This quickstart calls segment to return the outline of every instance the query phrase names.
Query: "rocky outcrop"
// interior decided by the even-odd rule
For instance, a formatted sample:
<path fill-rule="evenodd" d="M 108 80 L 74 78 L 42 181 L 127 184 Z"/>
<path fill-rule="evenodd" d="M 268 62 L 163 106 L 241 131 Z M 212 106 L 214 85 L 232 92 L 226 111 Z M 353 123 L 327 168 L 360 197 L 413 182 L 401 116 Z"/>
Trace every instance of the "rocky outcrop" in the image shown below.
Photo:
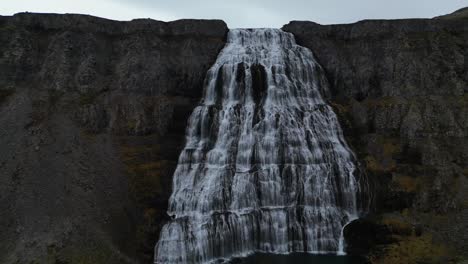
<path fill-rule="evenodd" d="M 165 222 L 167 202 L 171 189 L 173 172 L 179 152 L 184 143 L 184 132 L 187 116 L 201 97 L 203 78 L 224 44 L 227 28 L 225 22 L 213 20 L 181 20 L 168 23 L 145 19 L 121 22 L 81 15 L 23 14 L 0 18 L 0 125 L 0 263 L 149 263 L 152 258 L 154 244 L 160 228 Z"/>
<path fill-rule="evenodd" d="M 468 225 L 468 26 L 466 19 L 453 17 L 450 19 L 380 20 L 364 21 L 353 24 L 324 26 L 309 22 L 292 22 L 282 28 L 295 34 L 298 43 L 311 49 L 326 72 L 331 89 L 330 101 L 339 115 L 347 138 L 358 155 L 372 187 L 373 202 L 368 221 L 375 225 L 358 223 L 349 225 L 348 237 L 352 241 L 365 241 L 374 239 L 370 250 L 370 258 L 377 263 L 445 263 L 467 258 L 468 238 L 466 230 Z M 373 237 L 356 239 L 356 234 L 369 234 L 369 227 L 373 230 L 388 230 L 377 241 Z M 348 249 L 356 249 L 357 242 Z"/>

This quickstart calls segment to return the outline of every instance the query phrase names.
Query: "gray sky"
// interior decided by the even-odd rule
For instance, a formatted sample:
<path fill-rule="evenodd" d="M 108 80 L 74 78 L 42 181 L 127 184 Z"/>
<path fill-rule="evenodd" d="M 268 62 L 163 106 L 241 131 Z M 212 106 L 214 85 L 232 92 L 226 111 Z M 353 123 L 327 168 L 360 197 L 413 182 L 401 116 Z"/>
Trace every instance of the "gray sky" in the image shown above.
<path fill-rule="evenodd" d="M 468 6 L 468 0 L 316 0 L 0 0 L 0 15 L 9 15 L 22 11 L 36 12 L 67 13 L 75 13 L 88 14 L 118 20 L 130 20 L 134 18 L 150 18 L 158 20 L 169 21 L 184 18 L 204 18 L 208 19 L 215 18 L 224 20 L 230 28 L 245 27 L 280 27 L 292 20 L 308 20 L 323 24 L 351 23 L 359 20 L 380 18 L 384 19 L 407 18 L 427 18 L 450 13 L 460 8 Z"/>

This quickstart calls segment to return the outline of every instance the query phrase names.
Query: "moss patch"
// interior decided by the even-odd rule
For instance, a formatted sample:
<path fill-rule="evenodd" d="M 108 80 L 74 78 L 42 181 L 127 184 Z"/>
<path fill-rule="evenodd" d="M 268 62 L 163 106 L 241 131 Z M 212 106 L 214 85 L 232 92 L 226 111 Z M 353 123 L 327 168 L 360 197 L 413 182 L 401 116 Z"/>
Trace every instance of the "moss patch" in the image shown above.
<path fill-rule="evenodd" d="M 139 211 L 142 215 L 137 218 L 140 220 L 136 225 L 136 238 L 138 243 L 137 247 L 144 253 L 145 263 L 151 261 L 153 254 L 155 240 L 158 236 L 160 229 L 167 219 L 166 211 L 169 197 L 171 192 L 172 174 L 176 164 L 175 160 L 170 159 L 167 148 L 157 135 L 149 135 L 147 136 L 129 136 L 120 138 L 120 150 L 121 158 L 126 168 L 127 174 L 129 178 L 130 190 L 139 207 Z"/>
<path fill-rule="evenodd" d="M 387 216 L 383 216 L 381 220 L 381 224 L 385 225 L 391 232 L 392 234 L 397 235 L 410 235 L 413 233 L 413 229 L 411 224 L 407 221 L 405 219 L 402 215 L 389 215 Z"/>
<path fill-rule="evenodd" d="M 337 102 L 330 102 L 330 104 L 336 112 L 338 112 L 339 115 L 344 115 L 349 113 L 349 107 L 351 106 L 347 105 L 341 104 Z"/>
<path fill-rule="evenodd" d="M 383 170 L 381 165 L 380 164 L 375 158 L 376 157 L 371 156 L 367 156 L 365 159 L 366 166 L 369 171 L 374 172 L 379 172 Z"/>
<path fill-rule="evenodd" d="M 128 174 L 131 179 L 131 186 L 133 193 L 138 194 L 138 199 L 151 199 L 155 193 L 161 192 L 162 188 L 160 180 L 161 175 L 164 175 L 167 167 L 170 162 L 166 160 L 158 160 L 157 157 L 159 145 L 149 146 L 142 145 L 138 146 L 123 145 L 121 148 L 122 159 L 125 163 Z"/>
<path fill-rule="evenodd" d="M 15 25 L 4 23 L 6 24 L 0 25 L 0 32 L 7 33 L 7 32 L 11 32 L 18 29 L 14 26 Z"/>
<path fill-rule="evenodd" d="M 397 188 L 405 192 L 414 192 L 418 191 L 421 187 L 421 182 L 419 178 L 417 178 L 405 175 L 400 175 L 396 174 L 393 178 L 393 182 L 394 182 Z"/>
<path fill-rule="evenodd" d="M 441 245 L 434 244 L 430 234 L 426 234 L 421 236 L 410 236 L 400 240 L 399 242 L 390 245 L 383 251 L 385 252 L 383 256 L 372 256 L 370 259 L 372 263 L 386 264 L 405 263 L 450 263 L 450 254 L 447 248 Z M 456 261 L 454 258 L 452 261 Z"/>
<path fill-rule="evenodd" d="M 397 164 L 396 157 L 401 154 L 402 149 L 400 139 L 391 137 L 378 136 L 376 140 L 377 146 L 378 146 L 373 153 L 367 153 L 367 156 L 363 159 L 366 161 L 367 169 L 371 172 L 379 173 L 386 172 L 394 172 L 397 168 Z"/>
<path fill-rule="evenodd" d="M 390 156 L 390 157 L 400 152 L 401 152 L 401 147 L 399 141 L 393 138 L 386 138 L 383 143 L 383 152 L 385 156 Z"/>
<path fill-rule="evenodd" d="M 48 247 L 48 255 L 47 257 L 48 263 L 59 264 L 95 264 L 118 263 L 127 263 L 116 254 L 112 249 L 104 245 L 84 245 L 83 244 L 84 248 L 76 249 L 72 248 L 56 249 L 52 247 Z"/>
<path fill-rule="evenodd" d="M 138 123 L 137 120 L 133 119 L 129 119 L 128 121 L 127 119 L 127 122 L 126 126 L 127 130 L 131 131 L 135 131 L 137 128 Z"/>
<path fill-rule="evenodd" d="M 422 233 L 422 230 L 414 225 L 408 220 L 414 218 L 407 212 L 395 213 L 382 215 L 378 223 L 385 226 L 390 232 L 393 243 L 383 246 L 379 246 L 373 250 L 369 257 L 371 263 L 382 264 L 407 263 L 450 263 L 451 260 L 455 261 L 456 259 L 452 257 L 454 253 L 447 247 L 434 241 L 431 233 Z"/>
<path fill-rule="evenodd" d="M 92 93 L 80 93 L 79 98 L 79 104 L 85 106 L 83 105 L 88 105 L 94 103 L 95 99 L 97 98 L 98 94 Z"/>
<path fill-rule="evenodd" d="M 135 263 L 134 260 L 122 254 L 122 253 L 111 246 L 107 242 L 96 240 L 87 240 L 80 243 L 76 243 L 72 246 L 68 246 L 62 247 L 55 244 L 50 244 L 46 246 L 46 250 L 43 255 L 31 260 L 27 262 L 23 261 L 22 263 L 37 264 L 98 264 L 121 263 Z M 21 263 L 19 261 L 14 263 Z"/>

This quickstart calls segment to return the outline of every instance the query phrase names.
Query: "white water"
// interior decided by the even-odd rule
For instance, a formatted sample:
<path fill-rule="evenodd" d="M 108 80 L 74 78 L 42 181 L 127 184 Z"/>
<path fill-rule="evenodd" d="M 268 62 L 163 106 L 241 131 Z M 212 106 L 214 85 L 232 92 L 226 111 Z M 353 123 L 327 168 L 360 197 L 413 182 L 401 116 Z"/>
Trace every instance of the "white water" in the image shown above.
<path fill-rule="evenodd" d="M 155 263 L 204 263 L 219 259 L 246 255 L 256 251 L 281 253 L 300 252 L 325 253 L 343 253 L 342 227 L 357 216 L 357 195 L 359 183 L 353 174 L 355 170 L 354 157 L 345 142 L 336 116 L 321 96 L 327 92 L 327 86 L 320 67 L 315 61 L 311 51 L 296 44 L 293 35 L 277 29 L 236 29 L 229 32 L 227 44 L 208 73 L 204 89 L 204 96 L 199 106 L 195 108 L 189 120 L 186 135 L 186 145 L 180 155 L 173 182 L 173 192 L 169 202 L 169 215 L 174 219 L 164 226 L 155 249 Z"/>

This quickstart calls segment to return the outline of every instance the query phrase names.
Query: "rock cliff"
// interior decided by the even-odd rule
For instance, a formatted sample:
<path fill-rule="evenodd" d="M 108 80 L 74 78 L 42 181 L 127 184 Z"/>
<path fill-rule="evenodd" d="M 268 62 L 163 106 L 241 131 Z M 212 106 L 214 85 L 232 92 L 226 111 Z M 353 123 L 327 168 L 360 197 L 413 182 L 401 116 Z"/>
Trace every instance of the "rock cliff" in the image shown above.
<path fill-rule="evenodd" d="M 225 22 L 212 20 L 183 20 L 166 23 L 147 19 L 119 22 L 81 15 L 30 14 L 24 13 L 0 18 L 0 227 L 0 263 L 151 263 L 155 239 L 165 221 L 167 201 L 171 191 L 172 175 L 179 152 L 184 143 L 184 131 L 187 117 L 200 97 L 205 74 L 224 45 L 227 28 Z"/>
<path fill-rule="evenodd" d="M 171 191 L 172 176 L 184 138 L 187 117 L 201 96 L 203 80 L 225 42 L 227 30 L 225 22 L 212 20 L 183 20 L 166 23 L 146 19 L 118 22 L 88 16 L 22 13 L 9 17 L 0 17 L 0 224 L 0 263 L 151 263 L 155 239 L 166 220 L 167 201 Z M 362 21 L 354 24 L 321 26 L 312 22 L 291 22 L 282 29 L 293 33 L 299 44 L 311 49 L 326 73 L 331 89 L 329 100 L 339 116 L 348 141 L 359 157 L 361 168 L 369 182 L 371 203 L 369 216 L 349 225 L 345 232 L 349 251 L 366 255 L 375 263 L 442 263 L 455 262 L 468 258 L 468 105 L 468 23 L 465 9 L 436 19 Z"/>
<path fill-rule="evenodd" d="M 358 221 L 345 230 L 351 251 L 368 254 L 375 263 L 440 263 L 455 262 L 465 258 L 468 249 L 468 206 L 468 24 L 462 10 L 445 19 L 382 20 L 362 21 L 354 24 L 322 26 L 311 22 L 292 21 L 282 29 L 291 32 L 296 36 L 298 43 L 311 49 L 326 72 L 331 89 L 330 101 L 339 115 L 347 138 L 359 157 L 372 189 L 372 204 L 368 219 Z"/>

